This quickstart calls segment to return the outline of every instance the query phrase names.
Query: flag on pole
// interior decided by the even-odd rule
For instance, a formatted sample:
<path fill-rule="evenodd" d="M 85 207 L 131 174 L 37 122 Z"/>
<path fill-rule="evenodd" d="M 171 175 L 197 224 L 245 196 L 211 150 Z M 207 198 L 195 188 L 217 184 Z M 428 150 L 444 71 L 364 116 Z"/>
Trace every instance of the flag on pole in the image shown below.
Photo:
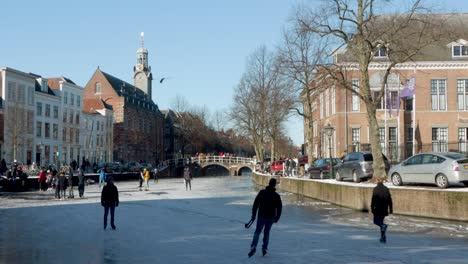
<path fill-rule="evenodd" d="M 408 80 L 407 80 L 402 91 L 401 90 L 400 97 L 403 98 L 410 97 L 414 95 L 415 93 L 415 77 L 414 75 Z"/>

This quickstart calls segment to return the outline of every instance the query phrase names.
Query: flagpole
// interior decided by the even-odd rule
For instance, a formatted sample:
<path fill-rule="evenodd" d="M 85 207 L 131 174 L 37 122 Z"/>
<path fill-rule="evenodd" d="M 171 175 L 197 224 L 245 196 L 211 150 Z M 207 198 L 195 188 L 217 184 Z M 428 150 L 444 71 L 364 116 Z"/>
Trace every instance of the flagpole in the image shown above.
<path fill-rule="evenodd" d="M 413 90 L 414 88 L 413 101 L 413 139 L 413 145 L 412 154 L 415 155 L 416 153 L 416 143 L 415 139 L 416 125 L 416 88 L 416 65 L 413 67 L 415 67 L 413 71 L 414 77 L 414 85 Z"/>
<path fill-rule="evenodd" d="M 397 115 L 397 130 L 398 136 L 397 141 L 398 153 L 397 151 L 398 158 L 397 156 L 398 161 L 400 161 L 401 155 L 401 148 L 399 147 L 401 143 L 401 139 L 400 122 L 400 99 L 401 101 L 400 94 L 401 84 L 400 80 L 400 76 L 398 74 L 398 91 L 397 98 L 398 102 Z"/>
<path fill-rule="evenodd" d="M 387 84 L 384 84 L 384 111 L 385 115 L 384 122 L 384 148 L 383 153 L 386 155 L 388 155 L 386 149 L 387 151 L 387 115 L 388 117 L 387 108 L 388 101 L 387 94 Z"/>

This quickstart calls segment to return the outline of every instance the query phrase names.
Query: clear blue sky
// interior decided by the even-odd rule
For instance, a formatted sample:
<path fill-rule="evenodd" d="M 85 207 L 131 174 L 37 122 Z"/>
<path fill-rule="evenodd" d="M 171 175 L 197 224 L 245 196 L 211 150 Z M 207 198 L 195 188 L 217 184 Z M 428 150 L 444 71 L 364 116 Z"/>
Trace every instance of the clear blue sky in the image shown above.
<path fill-rule="evenodd" d="M 2 40 L 0 44 L 0 65 L 26 72 L 31 72 L 47 77 L 66 76 L 81 86 L 85 86 L 98 65 L 105 72 L 132 83 L 132 73 L 135 62 L 135 53 L 140 44 L 140 32 L 145 32 L 145 46 L 149 52 L 149 59 L 155 81 L 153 83 L 153 99 L 161 109 L 168 109 L 176 95 L 183 95 L 192 105 L 207 106 L 212 113 L 215 109 L 228 109 L 232 103 L 233 91 L 245 69 L 246 57 L 262 44 L 272 49 L 281 41 L 281 30 L 287 23 L 296 0 L 234 0 L 230 1 L 208 0 L 187 0 L 95 1 L 86 0 L 78 1 L 49 0 L 37 1 L 19 1 L 5 1 L 1 6 L 1 24 Z M 293 118 L 288 127 L 289 135 L 297 145 L 303 142 L 303 128 L 299 118 Z M 448 11 L 457 8 L 467 13 L 468 1 L 450 0 L 444 2 Z M 161 84 L 157 81 L 163 77 L 170 77 Z M 310 0 L 309 4 L 317 4 L 319 0 Z"/>

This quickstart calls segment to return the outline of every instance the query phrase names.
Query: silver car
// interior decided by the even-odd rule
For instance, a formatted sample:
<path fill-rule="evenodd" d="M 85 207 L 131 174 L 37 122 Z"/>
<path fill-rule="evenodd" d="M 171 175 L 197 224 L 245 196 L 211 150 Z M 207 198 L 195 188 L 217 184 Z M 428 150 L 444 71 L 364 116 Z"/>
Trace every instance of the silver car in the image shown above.
<path fill-rule="evenodd" d="M 468 186 L 468 158 L 461 154 L 450 152 L 433 152 L 429 153 L 423 153 L 417 154 L 411 157 L 390 169 L 389 174 L 394 185 L 399 186 L 405 183 L 420 183 L 435 184 L 441 188 L 447 188 L 450 183 L 462 183 L 466 186 Z"/>

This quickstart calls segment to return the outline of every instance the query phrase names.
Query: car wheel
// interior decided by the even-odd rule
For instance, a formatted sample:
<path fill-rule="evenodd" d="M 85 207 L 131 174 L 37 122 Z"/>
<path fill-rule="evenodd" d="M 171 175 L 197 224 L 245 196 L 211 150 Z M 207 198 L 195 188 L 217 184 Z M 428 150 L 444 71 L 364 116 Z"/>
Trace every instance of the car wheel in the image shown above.
<path fill-rule="evenodd" d="M 443 188 L 447 188 L 449 184 L 448 178 L 443 174 L 438 174 L 436 177 L 436 183 L 438 187 Z"/>
<path fill-rule="evenodd" d="M 323 171 L 320 171 L 320 179 L 324 179 L 324 176 Z"/>
<path fill-rule="evenodd" d="M 468 181 L 463 181 L 465 182 L 461 182 L 463 183 L 465 187 L 468 187 Z"/>
<path fill-rule="evenodd" d="M 397 173 L 394 173 L 391 177 L 391 178 L 393 185 L 397 186 L 401 186 L 402 184 L 402 180 L 401 176 Z"/>
<path fill-rule="evenodd" d="M 357 171 L 353 171 L 352 176 L 353 180 L 355 183 L 359 183 L 361 181 L 360 176 L 359 178 L 356 172 Z"/>
<path fill-rule="evenodd" d="M 339 171 L 338 170 L 335 174 L 335 178 L 337 181 L 341 181 L 342 179 Z"/>

